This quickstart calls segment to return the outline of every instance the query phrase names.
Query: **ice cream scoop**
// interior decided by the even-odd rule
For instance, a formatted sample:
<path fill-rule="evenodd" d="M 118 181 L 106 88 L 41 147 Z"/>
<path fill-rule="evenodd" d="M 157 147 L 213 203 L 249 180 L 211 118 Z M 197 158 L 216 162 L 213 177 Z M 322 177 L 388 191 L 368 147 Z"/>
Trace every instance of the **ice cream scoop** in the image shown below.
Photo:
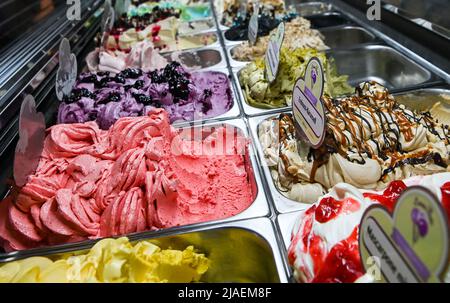
<path fill-rule="evenodd" d="M 194 131 L 190 128 L 182 133 L 171 127 L 168 113 L 161 109 L 152 109 L 146 116 L 121 118 L 108 130 L 101 130 L 95 122 L 56 125 L 50 128 L 44 143 L 44 149 L 36 171 L 18 194 L 11 194 L 0 203 L 0 243 L 6 251 L 20 250 L 97 238 L 124 235 L 132 233 L 227 218 L 237 214 L 248 208 L 253 201 L 253 195 L 245 160 L 248 140 L 233 127 L 226 126 Z"/>
<path fill-rule="evenodd" d="M 450 172 L 426 176 L 418 176 L 409 178 L 402 181 L 392 181 L 385 190 L 378 192 L 358 189 L 350 184 L 340 183 L 334 186 L 329 193 L 322 197 L 306 211 L 302 212 L 296 221 L 292 233 L 291 243 L 288 250 L 288 260 L 294 271 L 295 278 L 300 282 L 336 283 L 357 282 L 373 282 L 374 278 L 369 273 L 365 273 L 360 257 L 358 239 L 360 223 L 364 212 L 368 206 L 378 203 L 384 204 L 391 212 L 400 194 L 409 186 L 418 185 L 425 187 L 438 197 L 449 214 L 450 208 L 444 202 L 450 199 L 450 194 L 442 189 L 450 187 Z M 446 272 L 444 282 L 450 282 L 450 272 Z"/>
<path fill-rule="evenodd" d="M 113 76 L 107 72 L 89 73 L 81 74 L 70 96 L 64 99 L 59 108 L 58 115 L 58 123 L 76 123 L 96 120 L 102 129 L 108 129 L 119 117 L 138 116 L 144 115 L 153 108 L 164 108 L 169 114 L 171 122 L 180 121 L 192 121 L 217 116 L 225 113 L 232 108 L 233 103 L 229 78 L 224 72 L 206 71 L 189 73 L 175 60 L 161 69 L 149 72 L 145 72 L 140 69 L 127 69 Z"/>
<path fill-rule="evenodd" d="M 298 17 L 285 23 L 285 31 L 283 43 L 283 47 L 284 47 L 292 51 L 299 48 L 301 49 L 310 48 L 321 50 L 327 49 L 322 36 L 319 31 L 310 28 L 310 22 L 302 17 Z M 269 35 L 261 37 L 256 41 L 255 45 L 251 46 L 246 40 L 232 50 L 232 58 L 239 61 L 251 61 L 257 58 L 265 55 L 270 37 L 277 32 L 275 28 Z"/>
<path fill-rule="evenodd" d="M 106 239 L 98 241 L 90 250 L 53 256 L 49 258 L 45 257 L 32 257 L 0 265 L 0 282 L 6 283 L 142 283 L 163 282 L 180 283 L 197 282 L 208 269 L 210 261 L 203 255 L 196 252 L 193 246 L 189 246 L 184 250 L 162 249 L 148 241 L 140 241 L 136 243 L 130 243 L 126 237 L 115 239 Z"/>
<path fill-rule="evenodd" d="M 259 127 L 259 136 L 267 162 L 271 169 L 274 180 L 284 195 L 293 200 L 311 203 L 336 184 L 344 182 L 362 189 L 381 189 L 394 180 L 400 180 L 416 175 L 428 175 L 449 170 L 450 135 L 448 126 L 437 123 L 429 113 L 411 111 L 403 105 L 398 104 L 385 88 L 374 82 L 361 83 L 353 96 L 334 99 L 326 96 L 322 98 L 326 109 L 326 133 L 324 143 L 317 149 L 310 148 L 298 138 L 291 114 L 283 114 L 278 117 L 264 121 Z"/>
<path fill-rule="evenodd" d="M 347 83 L 347 76 L 340 76 L 336 75 L 336 70 L 333 60 L 327 58 L 325 54 L 314 49 L 298 49 L 292 50 L 282 46 L 280 54 L 280 60 L 277 77 L 272 83 L 268 82 L 265 75 L 265 61 L 263 57 L 257 58 L 239 71 L 239 80 L 246 102 L 250 105 L 255 107 L 269 109 L 282 107 L 291 105 L 293 87 L 297 79 L 304 76 L 307 63 L 313 57 L 319 58 L 324 68 L 325 74 L 325 80 L 324 93 L 332 96 L 336 96 L 351 93 L 352 89 Z"/>

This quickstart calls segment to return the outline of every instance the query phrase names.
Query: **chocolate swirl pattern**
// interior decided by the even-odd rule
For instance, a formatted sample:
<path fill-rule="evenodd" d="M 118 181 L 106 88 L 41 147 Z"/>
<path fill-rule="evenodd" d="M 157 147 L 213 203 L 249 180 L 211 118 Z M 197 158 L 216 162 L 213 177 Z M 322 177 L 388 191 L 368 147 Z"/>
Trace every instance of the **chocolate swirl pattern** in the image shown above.
<path fill-rule="evenodd" d="M 294 200 L 305 202 L 313 202 L 319 195 L 338 183 L 345 182 L 363 189 L 382 189 L 392 180 L 402 179 L 415 175 L 426 175 L 441 172 L 449 171 L 449 155 L 450 151 L 449 126 L 436 122 L 429 112 L 417 113 L 396 102 L 385 88 L 374 82 L 365 82 L 360 85 L 353 96 L 336 99 L 325 96 L 324 101 L 327 113 L 327 124 L 325 141 L 319 149 L 312 149 L 297 141 L 292 117 L 288 114 L 282 114 L 279 119 L 267 120 L 260 126 L 259 135 L 274 178 L 286 196 Z M 274 124 L 278 124 L 280 144 L 276 144 L 278 137 L 272 137 Z"/>

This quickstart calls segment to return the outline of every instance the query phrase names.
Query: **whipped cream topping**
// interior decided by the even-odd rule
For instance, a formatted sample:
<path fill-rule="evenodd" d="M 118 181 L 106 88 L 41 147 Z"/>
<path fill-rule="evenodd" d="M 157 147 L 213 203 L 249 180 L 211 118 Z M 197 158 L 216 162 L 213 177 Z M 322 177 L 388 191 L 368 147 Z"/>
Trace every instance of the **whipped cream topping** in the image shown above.
<path fill-rule="evenodd" d="M 393 200 L 384 206 L 392 208 L 401 192 L 409 186 L 418 185 L 424 186 L 433 192 L 443 204 L 448 214 L 450 214 L 450 193 L 446 188 L 450 187 L 450 173 L 441 173 L 429 176 L 417 176 L 401 181 L 392 182 L 386 190 L 382 192 L 371 191 L 358 189 L 352 185 L 341 183 L 335 186 L 307 210 L 300 214 L 292 231 L 291 242 L 288 252 L 289 261 L 294 270 L 294 277 L 301 282 L 370 282 L 374 279 L 365 273 L 359 258 L 358 239 L 359 225 L 363 214 L 369 205 L 385 200 Z M 376 195 L 380 195 L 386 198 L 377 200 Z"/>

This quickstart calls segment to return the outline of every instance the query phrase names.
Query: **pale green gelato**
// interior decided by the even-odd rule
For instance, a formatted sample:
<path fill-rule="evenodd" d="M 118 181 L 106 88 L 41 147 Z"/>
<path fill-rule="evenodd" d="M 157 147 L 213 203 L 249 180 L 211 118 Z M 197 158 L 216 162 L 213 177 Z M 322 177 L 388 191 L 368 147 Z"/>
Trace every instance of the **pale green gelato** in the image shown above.
<path fill-rule="evenodd" d="M 318 57 L 323 65 L 325 72 L 325 78 L 324 93 L 334 97 L 351 93 L 355 90 L 347 84 L 348 76 L 338 76 L 335 65 L 332 60 L 328 60 L 325 54 L 314 49 L 297 49 L 293 51 L 283 47 L 281 50 L 280 63 L 277 77 L 271 85 L 265 78 L 265 64 L 264 57 L 259 58 L 245 66 L 240 72 L 239 77 L 240 84 L 247 103 L 255 107 L 268 109 L 284 107 L 291 105 L 292 93 L 295 82 L 298 78 L 304 75 L 307 62 L 313 57 Z"/>

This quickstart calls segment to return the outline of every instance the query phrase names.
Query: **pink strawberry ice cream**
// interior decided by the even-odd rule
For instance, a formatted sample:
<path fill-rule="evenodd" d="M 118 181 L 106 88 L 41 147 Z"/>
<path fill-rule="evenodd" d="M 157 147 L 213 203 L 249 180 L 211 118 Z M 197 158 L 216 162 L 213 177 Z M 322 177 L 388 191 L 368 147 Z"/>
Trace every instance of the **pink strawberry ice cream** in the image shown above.
<path fill-rule="evenodd" d="M 358 239 L 359 227 L 363 214 L 367 207 L 375 203 L 381 203 L 392 213 L 399 196 L 408 186 L 421 185 L 433 192 L 442 204 L 449 217 L 450 215 L 450 172 L 425 176 L 416 176 L 400 181 L 392 181 L 384 191 L 380 192 L 359 189 L 346 183 L 340 183 L 336 185 L 322 198 L 299 216 L 292 232 L 292 240 L 288 252 L 289 262 L 293 268 L 295 278 L 300 282 L 372 282 L 373 278 L 369 274 L 365 273 L 360 259 Z M 446 272 L 445 282 L 450 282 L 450 271 Z"/>
<path fill-rule="evenodd" d="M 113 236 L 224 218 L 238 214 L 250 206 L 253 200 L 244 158 L 248 141 L 230 126 L 217 128 L 201 140 L 196 140 L 170 126 L 167 113 L 160 108 L 149 112 L 148 116 L 133 118 L 121 118 L 108 130 L 101 130 L 95 122 L 56 125 L 49 129 L 41 159 L 35 174 L 29 177 L 28 183 L 21 189 L 18 195 L 11 195 L 0 203 L 0 241 L 6 252 L 109 236 Z"/>

